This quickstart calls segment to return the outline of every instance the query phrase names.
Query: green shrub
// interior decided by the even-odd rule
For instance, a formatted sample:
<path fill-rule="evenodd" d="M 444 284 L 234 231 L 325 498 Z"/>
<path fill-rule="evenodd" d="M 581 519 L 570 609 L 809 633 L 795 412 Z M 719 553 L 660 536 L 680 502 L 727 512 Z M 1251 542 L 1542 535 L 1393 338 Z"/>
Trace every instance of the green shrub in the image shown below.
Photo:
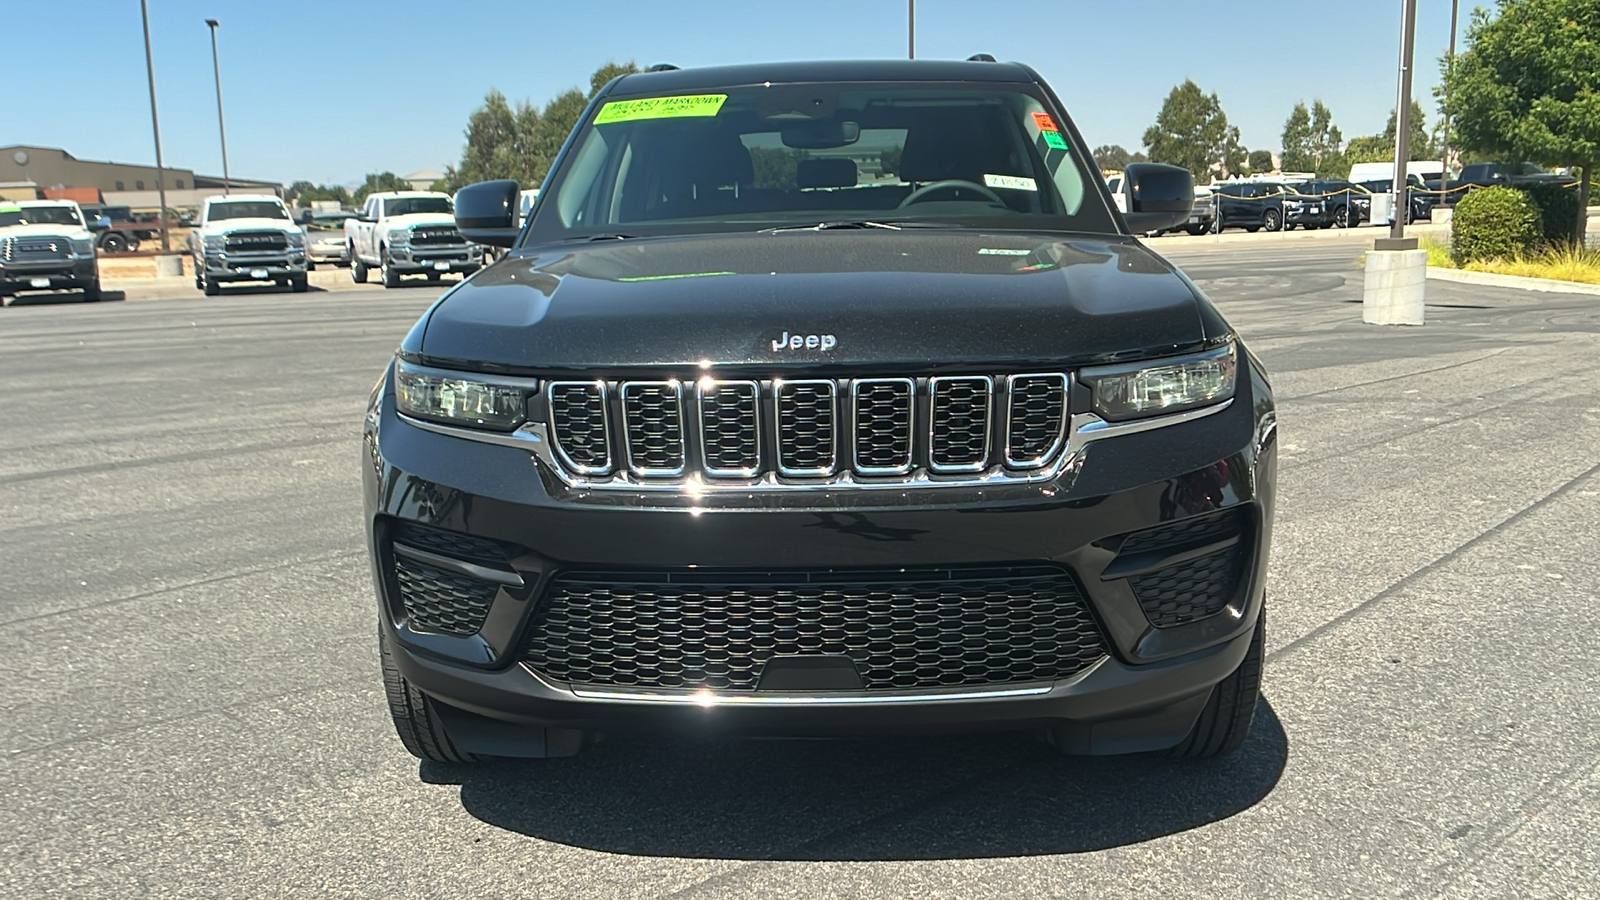
<path fill-rule="evenodd" d="M 1458 266 L 1477 260 L 1500 258 L 1509 259 L 1535 249 L 1540 243 L 1540 212 L 1524 191 L 1505 187 L 1494 186 L 1471 190 L 1457 203 L 1452 219 L 1451 254 Z"/>
<path fill-rule="evenodd" d="M 1540 212 L 1540 229 L 1542 241 L 1547 245 L 1574 244 L 1578 241 L 1577 218 L 1579 200 L 1577 188 L 1548 184 L 1533 184 L 1522 188 Z"/>

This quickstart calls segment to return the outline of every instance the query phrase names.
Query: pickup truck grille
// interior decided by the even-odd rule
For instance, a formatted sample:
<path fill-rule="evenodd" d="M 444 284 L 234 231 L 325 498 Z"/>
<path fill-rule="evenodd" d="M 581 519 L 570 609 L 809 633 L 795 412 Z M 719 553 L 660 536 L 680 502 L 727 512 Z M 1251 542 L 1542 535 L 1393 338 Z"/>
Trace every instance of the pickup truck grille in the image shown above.
<path fill-rule="evenodd" d="M 880 479 L 1026 474 L 1054 463 L 1065 444 L 1069 416 L 1066 373 L 820 379 L 722 380 L 553 381 L 547 384 L 546 403 L 555 461 L 568 473 L 585 478 L 621 476 L 641 482 L 784 480 L 805 483 L 841 478 Z"/>
<path fill-rule="evenodd" d="M 47 236 L 29 236 L 27 237 L 11 237 L 0 240 L 0 258 L 7 262 L 48 262 L 69 259 L 71 255 L 71 246 L 67 237 Z"/>
<path fill-rule="evenodd" d="M 413 228 L 411 232 L 410 241 L 411 246 L 444 245 L 457 245 L 466 243 L 456 228 L 452 226 L 428 226 Z"/>
<path fill-rule="evenodd" d="M 287 250 L 287 236 L 281 231 L 241 231 L 228 234 L 225 241 L 225 251 L 230 252 L 279 252 Z"/>

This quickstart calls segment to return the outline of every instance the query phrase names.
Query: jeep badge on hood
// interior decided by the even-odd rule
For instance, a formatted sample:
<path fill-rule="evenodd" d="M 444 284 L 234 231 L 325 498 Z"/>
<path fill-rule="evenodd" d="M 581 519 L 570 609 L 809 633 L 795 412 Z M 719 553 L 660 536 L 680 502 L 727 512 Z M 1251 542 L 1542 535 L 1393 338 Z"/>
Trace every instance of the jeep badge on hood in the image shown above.
<path fill-rule="evenodd" d="M 832 350 L 837 344 L 837 340 L 834 334 L 791 334 L 785 330 L 782 337 L 771 342 L 772 350 L 776 352 L 788 349 L 819 349 L 824 352 Z"/>

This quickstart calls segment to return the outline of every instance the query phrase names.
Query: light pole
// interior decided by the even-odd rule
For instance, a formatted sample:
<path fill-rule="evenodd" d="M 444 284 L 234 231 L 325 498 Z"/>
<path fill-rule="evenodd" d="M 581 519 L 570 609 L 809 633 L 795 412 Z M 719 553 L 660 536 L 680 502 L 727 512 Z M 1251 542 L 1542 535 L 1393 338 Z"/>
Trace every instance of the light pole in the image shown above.
<path fill-rule="evenodd" d="M 1405 219 L 1409 211 L 1409 190 L 1407 168 L 1409 153 L 1409 135 L 1416 0 L 1403 0 L 1402 37 L 1396 122 L 1396 150 L 1393 189 L 1393 209 L 1390 226 L 1390 238 L 1394 241 L 1404 240 Z"/>
<path fill-rule="evenodd" d="M 1444 90 L 1444 109 L 1442 133 L 1442 169 L 1440 179 L 1440 196 L 1438 201 L 1441 205 L 1447 196 L 1444 192 L 1448 189 L 1450 152 L 1450 80 L 1452 76 L 1456 42 L 1459 0 L 1452 0 L 1452 8 L 1449 47 L 1446 66 L 1446 76 Z"/>
<path fill-rule="evenodd" d="M 908 59 L 915 59 L 915 0 L 908 0 Z"/>
<path fill-rule="evenodd" d="M 165 197 L 162 155 L 157 108 L 147 4 L 147 0 L 141 0 L 141 12 L 146 55 L 156 159 L 156 181 L 158 193 L 160 234 L 163 252 L 170 252 L 170 246 L 167 225 L 167 211 Z"/>
<path fill-rule="evenodd" d="M 217 19 L 206 19 L 205 23 L 209 26 L 213 53 L 214 71 L 216 90 L 223 171 L 224 191 L 225 196 L 230 193 L 230 184 L 221 88 L 220 83 L 220 67 L 217 47 L 216 30 L 219 24 Z"/>

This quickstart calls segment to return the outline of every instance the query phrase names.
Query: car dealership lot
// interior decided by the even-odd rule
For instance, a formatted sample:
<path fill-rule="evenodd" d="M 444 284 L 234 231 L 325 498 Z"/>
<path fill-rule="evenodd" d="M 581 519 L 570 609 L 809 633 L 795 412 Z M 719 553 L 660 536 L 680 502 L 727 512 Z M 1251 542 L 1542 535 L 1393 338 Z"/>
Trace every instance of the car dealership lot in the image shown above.
<path fill-rule="evenodd" d="M 1426 328 L 1380 329 L 1361 325 L 1355 245 L 1345 242 L 1194 244 L 1158 241 L 1212 295 L 1273 373 L 1280 409 L 1280 502 L 1273 554 L 1265 699 L 1245 750 L 1217 764 L 1062 758 L 1021 734 L 854 742 L 726 743 L 615 737 L 572 759 L 459 768 L 416 764 L 393 738 L 377 676 L 374 606 L 359 522 L 359 424 L 367 394 L 394 345 L 437 288 L 16 307 L 0 312 L 0 711 L 0 895 L 9 896 L 1254 896 L 1574 896 L 1592 883 L 1600 818 L 1600 661 L 1589 638 L 1600 626 L 1600 411 L 1591 362 L 1600 354 L 1600 305 L 1593 297 L 1545 295 L 1432 282 Z"/>

